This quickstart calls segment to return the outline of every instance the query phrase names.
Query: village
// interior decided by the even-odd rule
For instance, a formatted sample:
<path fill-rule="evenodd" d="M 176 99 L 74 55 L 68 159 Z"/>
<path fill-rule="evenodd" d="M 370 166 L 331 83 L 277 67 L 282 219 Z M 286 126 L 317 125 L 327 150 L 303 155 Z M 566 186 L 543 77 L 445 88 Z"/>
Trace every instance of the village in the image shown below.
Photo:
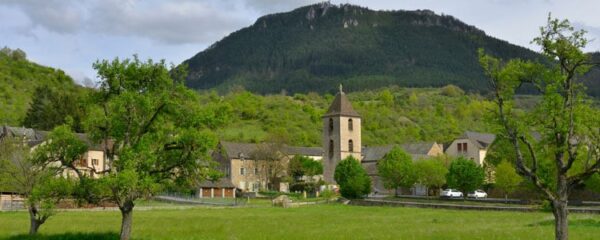
<path fill-rule="evenodd" d="M 408 189 L 386 189 L 377 172 L 377 163 L 396 146 L 400 148 L 410 155 L 413 161 L 417 161 L 445 155 L 452 157 L 463 157 L 474 162 L 479 166 L 484 165 L 487 150 L 494 141 L 495 135 L 489 133 L 467 132 L 450 143 L 424 142 L 409 143 L 397 145 L 361 146 L 361 115 L 354 110 L 341 86 L 339 90 L 323 118 L 323 147 L 312 147 L 290 146 L 274 143 L 241 143 L 220 141 L 211 154 L 212 160 L 218 163 L 218 168 L 224 177 L 199 181 L 194 192 L 200 198 L 233 198 L 240 194 L 247 196 L 257 196 L 259 191 L 269 191 L 290 192 L 289 182 L 280 181 L 273 183 L 268 182 L 271 178 L 284 179 L 283 175 L 288 174 L 290 160 L 297 156 L 307 157 L 322 164 L 323 168 L 322 174 L 301 177 L 322 184 L 319 188 L 328 186 L 337 188 L 333 175 L 337 163 L 350 155 L 360 160 L 361 164 L 373 181 L 370 195 L 396 195 L 395 191 L 402 191 L 409 195 L 428 195 L 428 187 L 417 184 Z M 89 177 L 102 178 L 102 172 L 109 173 L 110 160 L 104 152 L 104 147 L 91 142 L 84 133 L 77 135 L 86 142 L 88 148 L 83 158 L 77 161 L 76 166 Z M 28 128 L 3 126 L 0 139 L 10 137 L 21 139 L 35 150 L 35 146 L 43 143 L 47 132 Z M 11 205 L 7 201 L 13 193 L 3 190 L 3 205 Z M 73 170 L 66 169 L 63 175 L 76 176 Z M 440 194 L 440 189 L 436 189 L 435 193 Z M 270 160 L 264 158 L 276 158 Z"/>
<path fill-rule="evenodd" d="M 0 1 L 0 122 L 0 240 L 188 239 L 597 239 L 600 231 L 600 61 L 597 2 L 499 1 L 312 1 L 196 0 L 171 1 Z"/>

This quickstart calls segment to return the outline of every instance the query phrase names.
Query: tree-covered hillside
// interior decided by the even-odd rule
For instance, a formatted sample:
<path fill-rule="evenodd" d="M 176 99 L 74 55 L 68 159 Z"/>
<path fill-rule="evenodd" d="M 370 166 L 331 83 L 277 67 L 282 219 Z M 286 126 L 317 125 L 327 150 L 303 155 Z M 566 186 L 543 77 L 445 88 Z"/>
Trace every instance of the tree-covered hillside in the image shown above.
<path fill-rule="evenodd" d="M 27 60 L 25 52 L 19 49 L 13 50 L 5 47 L 0 50 L 0 125 L 8 124 L 6 125 L 20 126 L 25 118 L 26 112 L 29 107 L 33 94 L 37 88 L 62 92 L 69 92 L 76 91 L 80 88 L 74 83 L 72 79 L 61 70 L 57 70 L 53 68 L 42 66 Z"/>
<path fill-rule="evenodd" d="M 492 103 L 478 95 L 465 93 L 459 88 L 451 86 L 440 88 L 405 88 L 395 87 L 349 93 L 348 96 L 355 109 L 362 117 L 362 141 L 364 145 L 379 145 L 420 141 L 430 141 L 447 142 L 462 134 L 465 130 L 482 131 L 490 131 L 491 129 L 484 120 L 485 115 Z M 321 95 L 313 92 L 306 94 L 296 94 L 292 96 L 278 95 L 256 95 L 244 90 L 235 90 L 221 97 L 214 91 L 200 93 L 201 104 L 205 106 L 205 117 L 213 119 L 213 127 L 221 140 L 249 142 L 269 141 L 273 136 L 277 139 L 285 138 L 289 144 L 300 146 L 320 146 L 322 139 L 322 116 L 334 98 L 331 94 Z"/>
<path fill-rule="evenodd" d="M 583 81 L 587 88 L 587 93 L 592 96 L 599 97 L 600 97 L 600 65 L 593 67 L 585 74 Z M 591 59 L 591 61 L 597 64 L 600 64 L 600 52 L 593 52 L 595 53 L 590 53 Z"/>
<path fill-rule="evenodd" d="M 352 5 L 336 5 L 322 3 L 299 8 L 290 12 L 274 14 L 261 17 L 252 26 L 236 31 L 185 62 L 189 67 L 187 86 L 199 89 L 217 88 L 223 90 L 238 84 L 255 93 L 279 93 L 283 89 L 291 93 L 314 91 L 324 93 L 333 93 L 339 83 L 344 83 L 348 91 L 372 89 L 393 85 L 404 87 L 438 87 L 453 84 L 471 92 L 482 92 L 488 89 L 477 59 L 477 48 L 485 48 L 490 54 L 506 59 L 519 57 L 525 59 L 538 58 L 538 54 L 532 51 L 489 36 L 482 31 L 449 15 L 437 15 L 428 10 L 410 11 L 376 11 Z"/>

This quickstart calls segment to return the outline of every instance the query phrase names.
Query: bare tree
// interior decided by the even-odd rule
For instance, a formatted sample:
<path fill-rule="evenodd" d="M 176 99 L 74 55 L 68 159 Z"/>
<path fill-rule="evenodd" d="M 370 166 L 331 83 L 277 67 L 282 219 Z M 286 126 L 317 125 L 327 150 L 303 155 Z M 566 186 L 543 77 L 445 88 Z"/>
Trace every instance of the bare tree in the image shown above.
<path fill-rule="evenodd" d="M 51 162 L 38 161 L 32 156 L 30 147 L 22 138 L 16 137 L 8 137 L 0 140 L 0 173 L 0 179 L 4 185 L 25 198 L 30 220 L 30 226 L 29 235 L 36 235 L 41 225 L 45 223 L 51 216 L 55 214 L 54 207 L 59 201 L 70 194 L 72 190 L 72 186 L 68 180 L 58 177 L 62 169 Z"/>

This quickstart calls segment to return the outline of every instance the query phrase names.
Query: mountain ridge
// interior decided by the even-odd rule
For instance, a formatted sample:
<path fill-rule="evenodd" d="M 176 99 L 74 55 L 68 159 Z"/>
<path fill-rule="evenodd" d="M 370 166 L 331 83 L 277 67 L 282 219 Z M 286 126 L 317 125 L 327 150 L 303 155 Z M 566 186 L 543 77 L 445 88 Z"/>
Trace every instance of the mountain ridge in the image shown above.
<path fill-rule="evenodd" d="M 349 91 L 375 88 L 393 85 L 408 87 L 437 87 L 453 84 L 472 92 L 485 92 L 484 76 L 477 60 L 477 49 L 483 47 L 490 53 L 505 59 L 517 57 L 527 59 L 538 59 L 540 55 L 526 48 L 486 35 L 484 31 L 448 15 L 438 15 L 429 10 L 414 10 L 375 11 L 364 7 L 346 4 L 336 5 L 325 2 L 297 8 L 289 12 L 270 14 L 258 18 L 252 25 L 233 32 L 182 63 L 190 66 L 186 84 L 192 88 L 203 89 L 215 88 L 225 90 L 234 86 L 241 86 L 255 93 L 276 93 L 283 90 L 291 92 L 334 92 L 340 82 L 346 85 Z"/>

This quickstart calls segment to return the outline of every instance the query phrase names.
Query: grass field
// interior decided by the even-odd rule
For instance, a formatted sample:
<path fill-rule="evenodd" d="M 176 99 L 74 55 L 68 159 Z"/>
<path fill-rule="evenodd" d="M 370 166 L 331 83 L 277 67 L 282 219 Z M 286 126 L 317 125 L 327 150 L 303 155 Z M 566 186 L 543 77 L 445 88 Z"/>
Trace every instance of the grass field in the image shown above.
<path fill-rule="evenodd" d="M 469 211 L 409 208 L 347 206 L 335 204 L 325 205 L 312 205 L 289 209 L 269 207 L 266 203 L 253 207 L 231 208 L 197 207 L 189 209 L 157 209 L 134 212 L 133 239 L 528 239 L 553 239 L 553 230 L 552 215 L 548 213 L 521 213 L 517 212 Z M 110 239 L 116 237 L 120 225 L 120 213 L 116 211 L 76 211 L 72 212 L 61 212 L 49 220 L 40 230 L 43 239 L 94 239 L 99 238 Z M 571 239 L 598 239 L 600 235 L 600 215 L 572 214 L 570 226 Z M 28 216 L 26 212 L 0 212 L 0 238 L 22 239 L 28 228 Z"/>

